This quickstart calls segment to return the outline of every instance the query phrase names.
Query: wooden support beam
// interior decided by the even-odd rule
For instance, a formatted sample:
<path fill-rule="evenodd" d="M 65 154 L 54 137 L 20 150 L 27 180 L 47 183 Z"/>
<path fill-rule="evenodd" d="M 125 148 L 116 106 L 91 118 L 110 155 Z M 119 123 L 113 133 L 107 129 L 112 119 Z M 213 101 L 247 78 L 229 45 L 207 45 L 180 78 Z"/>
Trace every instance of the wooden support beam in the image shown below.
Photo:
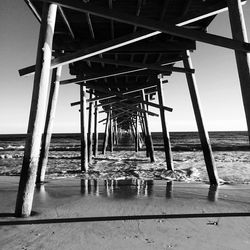
<path fill-rule="evenodd" d="M 93 144 L 93 140 L 92 127 L 92 122 L 93 118 L 92 120 L 93 114 L 93 103 L 91 103 L 93 102 L 89 103 L 89 111 L 88 128 L 88 162 L 91 163 L 92 163 Z M 94 97 L 93 96 L 93 91 L 91 88 L 90 93 L 89 99 L 90 98 Z"/>
<path fill-rule="evenodd" d="M 18 217 L 25 217 L 30 216 L 32 207 L 34 190 L 35 186 L 41 142 L 42 134 L 44 126 L 45 120 L 47 93 L 49 82 L 50 67 L 52 51 L 52 45 L 57 9 L 57 5 L 44 3 L 43 8 L 42 21 L 40 29 L 39 40 L 37 52 L 36 67 L 33 89 L 32 98 L 28 128 L 22 167 L 20 178 L 19 187 L 17 195 L 15 214 Z"/>
<path fill-rule="evenodd" d="M 198 41 L 226 48 L 248 52 L 250 51 L 250 44 L 248 43 L 237 41 L 224 37 L 203 32 L 188 29 L 180 27 L 182 25 L 167 24 L 160 21 L 156 21 L 152 19 L 148 19 L 127 14 L 123 12 L 115 10 L 115 11 L 108 8 L 104 8 L 92 3 L 73 2 L 70 0 L 41 0 L 47 2 L 53 2 L 57 4 L 76 11 L 87 13 L 119 22 L 130 24 L 157 32 L 161 32 L 175 36 Z"/>
<path fill-rule="evenodd" d="M 158 78 L 159 78 L 158 89 L 158 97 L 160 109 L 160 113 L 161 119 L 162 129 L 164 145 L 165 156 L 167 165 L 167 169 L 173 171 L 174 169 L 173 158 L 171 149 L 170 136 L 167 127 L 166 123 L 165 110 L 163 109 L 164 105 L 164 97 L 162 83 L 163 79 L 162 75 L 159 75 Z"/>
<path fill-rule="evenodd" d="M 39 22 L 41 23 L 41 17 L 37 10 L 33 4 L 30 0 L 24 0 L 25 2 L 28 6 L 38 21 Z"/>
<path fill-rule="evenodd" d="M 127 95 L 143 90 L 154 88 L 157 85 L 150 85 L 148 86 L 138 87 L 127 91 L 121 92 L 118 93 L 120 94 L 106 95 L 106 96 L 104 95 L 103 97 L 99 97 L 92 99 L 86 100 L 89 102 L 99 101 L 108 99 L 117 97 L 121 97 L 125 95 Z M 71 103 L 71 106 L 78 105 L 80 103 L 76 102 L 78 103 L 73 103 L 73 105 Z"/>
<path fill-rule="evenodd" d="M 62 7 L 60 6 L 58 6 L 58 9 L 61 16 L 65 24 L 66 28 L 67 28 L 72 39 L 75 39 L 75 36 L 73 31 L 67 18 Z"/>
<path fill-rule="evenodd" d="M 149 111 L 145 109 L 142 109 L 134 106 L 137 105 L 142 102 L 138 102 L 138 103 L 129 104 L 123 103 L 119 103 L 119 105 L 128 109 L 129 110 L 131 110 L 136 111 L 141 113 L 145 113 L 152 116 L 158 117 L 159 115 L 153 112 Z"/>
<path fill-rule="evenodd" d="M 151 102 L 146 101 L 142 101 L 142 103 L 150 106 L 165 110 L 166 111 L 172 112 L 173 110 L 174 109 L 165 106 L 161 106 L 159 103 L 159 105 Z"/>
<path fill-rule="evenodd" d="M 148 151 L 151 161 L 151 162 L 155 162 L 154 151 L 152 138 L 151 134 L 149 130 L 148 119 L 147 111 L 146 110 L 145 104 L 142 104 L 142 108 L 147 112 L 144 112 L 144 122 L 146 135 L 146 139 L 148 147 L 149 153 Z M 141 92 L 143 102 L 144 101 L 146 100 L 145 98 L 145 94 L 143 89 Z"/>
<path fill-rule="evenodd" d="M 202 147 L 203 152 L 205 160 L 207 170 L 211 186 L 212 185 L 217 185 L 219 184 L 219 180 L 215 163 L 212 152 L 209 136 L 205 126 L 204 123 L 202 111 L 200 106 L 200 102 L 197 88 L 196 83 L 195 75 L 193 74 L 187 73 L 186 76 L 189 90 L 193 107 L 196 120 Z M 184 67 L 189 68 L 193 68 L 189 50 L 188 52 L 187 50 L 186 55 L 186 56 L 183 61 Z"/>
<path fill-rule="evenodd" d="M 108 95 L 104 95 L 100 97 L 97 97 L 92 99 L 88 99 L 87 102 L 91 102 L 107 100 L 113 98 L 118 98 L 116 97 L 121 98 L 125 95 L 128 95 L 142 90 L 143 89 L 150 89 L 155 87 L 157 85 L 148 85 L 150 86 L 146 86 L 132 89 L 128 91 L 121 92 L 114 94 L 113 93 L 115 92 L 112 92 Z M 75 106 L 80 104 L 80 102 L 79 101 L 71 103 L 71 106 Z M 106 104 L 107 103 L 103 104 L 106 105 Z M 117 101 L 116 99 L 115 101 Z M 108 105 L 110 105 L 109 103 Z"/>
<path fill-rule="evenodd" d="M 100 63 L 102 62 L 107 64 L 124 66 L 131 67 L 139 68 L 141 70 L 146 70 L 148 69 L 162 72 L 173 72 L 186 73 L 186 69 L 179 67 L 168 66 L 168 64 L 172 64 L 174 62 L 167 63 L 169 62 L 158 64 L 151 64 L 151 65 L 144 63 L 140 63 L 127 61 L 119 60 L 118 61 L 110 59 L 102 58 L 103 59 L 99 58 L 93 57 L 89 59 L 92 62 L 96 62 Z M 190 73 L 194 73 L 194 69 L 189 70 L 191 71 L 187 71 Z"/>
<path fill-rule="evenodd" d="M 139 148 L 139 138 L 138 123 L 138 111 L 135 119 L 135 152 L 138 152 Z"/>
<path fill-rule="evenodd" d="M 249 143 L 250 141 L 250 54 L 240 51 L 235 50 L 235 54 L 239 77 L 243 102 L 245 113 L 248 131 Z M 239 0 L 227 0 L 227 5 L 228 3 L 230 21 L 231 25 L 232 35 L 234 39 L 243 42 L 248 42 L 246 26 L 243 12 L 241 4 Z"/>
<path fill-rule="evenodd" d="M 88 170 L 88 149 L 87 130 L 87 114 L 86 110 L 87 106 L 86 99 L 86 86 L 82 85 L 80 85 L 80 119 L 81 137 L 81 169 L 83 172 L 87 172 Z"/>
<path fill-rule="evenodd" d="M 139 31 L 134 33 L 118 38 L 93 46 L 89 48 L 80 50 L 69 55 L 66 55 L 59 58 L 57 60 L 53 59 L 51 63 L 51 67 L 54 68 L 85 59 L 92 57 L 96 55 L 110 51 L 142 40 L 161 34 L 161 32 L 159 31 L 150 32 L 146 31 Z M 183 26 L 215 15 L 219 13 L 227 11 L 226 7 L 221 6 L 221 2 L 219 5 L 216 5 L 209 10 L 209 12 L 202 10 L 194 16 L 185 17 L 175 22 L 177 26 Z M 29 75 L 34 73 L 35 66 L 30 66 L 19 70 L 20 76 Z M 247 2 L 246 1 L 241 3 L 243 4 Z"/>
<path fill-rule="evenodd" d="M 97 100 L 95 103 L 94 111 L 95 109 L 94 118 L 94 142 L 93 153 L 95 157 L 97 156 L 98 152 L 98 109 Z"/>
<path fill-rule="evenodd" d="M 110 151 L 113 152 L 113 146 L 114 148 L 113 141 L 113 131 L 114 133 L 113 128 L 113 122 L 112 113 L 113 115 L 112 111 L 113 111 L 111 106 L 110 111 L 110 116 L 109 131 L 109 141 Z"/>
<path fill-rule="evenodd" d="M 105 154 L 107 149 L 108 139 L 109 131 L 110 115 L 110 110 L 107 114 L 105 129 L 104 139 L 103 144 L 102 154 Z"/>
<path fill-rule="evenodd" d="M 59 90 L 62 67 L 58 67 L 58 68 L 53 70 L 52 75 L 48 105 L 44 131 L 43 134 L 41 147 L 39 159 L 36 183 L 43 183 L 45 180 L 45 176 L 48 159 L 50 142 L 51 140 L 53 125 L 54 121 L 57 102 Z"/>
<path fill-rule="evenodd" d="M 51 63 L 51 69 L 61 66 L 85 59 L 104 53 L 129 44 L 135 43 L 135 42 L 143 40 L 156 35 L 160 33 L 158 32 L 153 32 L 149 33 L 145 31 L 138 31 L 138 32 L 114 39 L 85 49 L 80 50 L 64 56 L 61 56 L 60 59 L 53 59 Z M 34 70 L 35 66 L 30 66 L 19 70 L 20 77 L 21 76 L 26 76 L 34 73 Z"/>
<path fill-rule="evenodd" d="M 140 74 L 144 76 L 145 75 L 144 72 L 138 74 L 137 72 L 145 71 L 146 70 L 150 70 L 146 68 L 140 68 L 138 69 L 132 69 L 112 71 L 110 70 L 111 71 L 106 70 L 105 73 L 97 74 L 90 74 L 83 77 L 82 76 L 82 81 L 86 82 L 99 80 L 102 79 L 119 76 L 126 75 L 134 74 L 138 75 Z M 174 71 L 175 70 L 179 72 L 183 71 L 183 69 L 175 67 Z M 170 72 L 169 70 L 164 70 L 165 73 Z M 162 71 L 161 69 L 160 71 Z"/>

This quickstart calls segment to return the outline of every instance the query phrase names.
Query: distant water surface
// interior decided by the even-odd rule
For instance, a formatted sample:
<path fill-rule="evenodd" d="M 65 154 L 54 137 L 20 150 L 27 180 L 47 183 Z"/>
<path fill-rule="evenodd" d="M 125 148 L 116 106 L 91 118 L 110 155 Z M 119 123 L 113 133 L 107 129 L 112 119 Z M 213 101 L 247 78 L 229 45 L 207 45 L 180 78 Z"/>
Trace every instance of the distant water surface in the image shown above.
<path fill-rule="evenodd" d="M 133 152 L 134 148 L 132 140 L 127 140 L 127 135 L 121 139 L 119 145 L 115 146 L 115 150 L 112 154 L 108 152 L 106 156 L 100 155 L 94 159 L 92 166 L 93 171 L 104 173 L 106 178 L 123 177 L 125 172 L 127 177 L 131 175 L 141 178 L 155 178 L 163 175 L 155 171 L 165 170 L 166 166 L 163 150 L 163 138 L 162 133 L 152 133 L 156 157 L 156 163 L 151 164 L 145 156 L 144 148 L 137 154 Z M 249 146 L 247 132 L 239 131 L 235 132 L 210 132 L 209 134 L 218 171 L 221 178 L 227 181 L 237 183 L 246 183 L 250 182 L 250 165 L 249 154 L 250 148 Z M 54 134 L 51 141 L 47 175 L 51 178 L 58 177 L 79 176 L 80 170 L 80 134 Z M 201 149 L 198 133 L 194 132 L 174 132 L 170 134 L 175 168 L 180 170 L 194 168 L 198 171 L 200 177 L 194 180 L 207 181 L 204 159 Z M 19 175 L 22 163 L 22 159 L 25 143 L 25 135 L 0 135 L 0 175 Z M 99 150 L 102 145 L 103 134 L 99 134 Z M 101 175 L 96 174 L 98 178 Z M 138 169 L 142 169 L 141 173 Z"/>

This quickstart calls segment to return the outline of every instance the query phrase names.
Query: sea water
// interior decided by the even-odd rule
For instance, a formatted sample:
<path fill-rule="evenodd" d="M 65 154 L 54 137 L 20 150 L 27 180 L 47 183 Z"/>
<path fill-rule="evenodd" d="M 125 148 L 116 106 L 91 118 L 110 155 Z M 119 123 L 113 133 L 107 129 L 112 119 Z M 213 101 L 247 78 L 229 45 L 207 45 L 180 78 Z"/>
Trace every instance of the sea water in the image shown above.
<path fill-rule="evenodd" d="M 151 164 L 145 153 L 145 148 L 143 148 L 137 153 L 134 152 L 133 140 L 121 140 L 112 153 L 108 151 L 106 156 L 99 154 L 94 158 L 90 168 L 90 174 L 83 177 L 94 178 L 111 179 L 128 178 L 151 179 L 165 179 L 166 167 L 162 133 L 152 133 L 153 140 L 155 151 L 156 162 Z M 210 132 L 209 134 L 216 166 L 218 170 L 219 176 L 223 181 L 231 183 L 250 183 L 250 150 L 247 132 Z M 47 178 L 57 178 L 77 176 L 82 176 L 80 165 L 80 138 L 79 134 L 55 134 L 52 138 L 50 149 L 47 173 Z M 185 173 L 191 172 L 190 180 L 195 181 L 207 181 L 208 179 L 203 155 L 198 134 L 195 132 L 174 132 L 170 134 L 175 170 Z M 21 169 L 23 153 L 25 145 L 25 135 L 0 135 L 0 175 L 19 175 Z M 99 149 L 101 149 L 103 134 L 99 134 Z M 188 178 L 181 178 L 177 180 L 188 180 Z"/>

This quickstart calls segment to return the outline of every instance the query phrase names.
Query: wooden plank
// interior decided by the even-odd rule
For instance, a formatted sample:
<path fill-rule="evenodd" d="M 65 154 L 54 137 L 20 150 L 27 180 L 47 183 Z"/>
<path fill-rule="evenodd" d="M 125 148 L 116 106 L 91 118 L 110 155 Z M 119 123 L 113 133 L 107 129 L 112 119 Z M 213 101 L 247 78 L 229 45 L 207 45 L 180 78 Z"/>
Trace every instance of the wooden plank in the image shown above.
<path fill-rule="evenodd" d="M 45 179 L 45 175 L 48 159 L 50 142 L 51 140 L 53 125 L 55 117 L 55 114 L 58 97 L 59 92 L 60 80 L 61 75 L 62 67 L 58 67 L 58 68 L 53 70 L 52 75 L 49 98 L 46 117 L 45 125 L 43 134 L 41 147 L 39 159 L 36 183 L 44 183 Z"/>
<path fill-rule="evenodd" d="M 101 7 L 96 4 L 91 3 L 73 2 L 70 0 L 41 0 L 47 2 L 53 2 L 57 4 L 76 11 L 87 13 L 119 22 L 121 22 L 152 30 L 156 32 L 160 32 L 184 38 L 198 41 L 226 48 L 248 52 L 250 51 L 250 44 L 248 43 L 237 41 L 224 37 L 203 32 L 188 29 L 176 26 L 172 24 L 168 24 L 153 20 L 154 19 L 148 19 L 127 14 L 126 13 Z"/>
<path fill-rule="evenodd" d="M 172 155 L 170 139 L 169 131 L 168 131 L 166 123 L 165 111 L 163 107 L 164 107 L 164 98 L 162 84 L 163 77 L 164 76 L 160 75 L 157 77 L 159 78 L 158 89 L 158 97 L 160 109 L 161 122 L 162 126 L 163 137 L 164 145 L 165 156 L 168 170 L 174 171 L 173 157 Z"/>
<path fill-rule="evenodd" d="M 162 33 L 158 31 L 155 32 L 142 31 L 136 32 L 119 38 L 96 45 L 89 48 L 80 50 L 69 55 L 62 56 L 59 60 L 52 60 L 51 65 L 52 68 L 55 68 L 61 65 L 65 65 L 81 60 L 89 58 L 96 55 L 116 49 L 154 36 Z M 203 19 L 217 14 L 228 10 L 220 6 L 209 9 L 209 12 L 202 10 L 194 16 L 186 18 L 187 19 L 183 18 L 178 21 L 176 25 L 179 26 L 183 26 Z M 35 66 L 30 66 L 19 70 L 20 76 L 28 75 L 34 73 Z"/>
<path fill-rule="evenodd" d="M 240 83 L 243 102 L 247 125 L 248 131 L 249 143 L 250 141 L 250 54 L 242 51 L 235 51 L 235 54 L 238 72 Z M 245 22 L 242 7 L 239 0 L 227 0 L 228 5 L 229 9 L 229 14 L 231 26 L 232 33 L 233 39 L 244 42 L 248 42 L 246 25 Z"/>
<path fill-rule="evenodd" d="M 193 107 L 197 125 L 201 142 L 201 144 L 205 160 L 207 170 L 211 186 L 212 185 L 217 185 L 219 184 L 219 180 L 218 175 L 213 156 L 210 142 L 208 133 L 205 126 L 202 111 L 200 106 L 200 102 L 197 88 L 196 83 L 195 75 L 193 74 L 187 73 L 186 76 L 189 90 Z M 188 52 L 187 50 L 186 55 L 186 56 L 183 61 L 184 67 L 191 68 L 193 68 L 189 50 Z"/>
<path fill-rule="evenodd" d="M 30 216 L 32 207 L 35 184 L 41 143 L 42 134 L 44 127 L 46 111 L 47 92 L 49 84 L 50 68 L 52 49 L 52 44 L 57 10 L 57 6 L 53 4 L 44 4 L 43 7 L 42 22 L 40 28 L 39 40 L 37 52 L 36 69 L 34 80 L 31 106 L 30 111 L 29 122 L 26 141 L 22 167 L 16 203 L 15 214 L 18 217 L 25 217 Z"/>

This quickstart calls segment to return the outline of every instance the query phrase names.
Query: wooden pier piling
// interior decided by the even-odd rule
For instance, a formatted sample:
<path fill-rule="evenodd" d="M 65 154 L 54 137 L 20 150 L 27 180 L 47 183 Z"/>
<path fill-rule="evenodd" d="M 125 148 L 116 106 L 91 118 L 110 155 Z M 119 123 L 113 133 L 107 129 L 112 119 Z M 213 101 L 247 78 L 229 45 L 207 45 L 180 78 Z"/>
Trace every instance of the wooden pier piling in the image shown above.
<path fill-rule="evenodd" d="M 186 76 L 189 90 L 193 107 L 197 125 L 199 133 L 201 144 L 203 152 L 207 170 L 209 179 L 211 185 L 217 185 L 219 184 L 219 180 L 215 163 L 213 156 L 210 142 L 208 133 L 204 124 L 202 111 L 201 109 L 199 97 L 194 73 L 186 73 Z M 189 51 L 186 51 L 183 61 L 184 66 L 187 70 L 193 68 L 191 59 Z"/>
<path fill-rule="evenodd" d="M 146 112 L 142 115 L 144 115 L 144 121 L 146 136 L 147 146 L 148 144 L 149 155 L 151 162 L 155 162 L 154 151 L 152 137 L 149 130 L 148 119 L 148 115 Z M 143 89 L 141 92 L 142 100 L 145 101 L 146 101 L 145 97 L 145 93 Z M 146 109 L 145 104 L 142 104 L 142 108 L 143 107 L 145 111 Z"/>
<path fill-rule="evenodd" d="M 87 114 L 86 91 L 86 86 L 85 86 L 81 84 L 80 87 L 80 118 L 81 136 L 81 170 L 84 172 L 88 171 L 88 150 L 87 131 Z"/>
<path fill-rule="evenodd" d="M 102 154 L 105 154 L 106 153 L 108 141 L 109 131 L 110 116 L 110 112 L 111 111 L 107 112 L 107 115 L 105 129 L 104 138 L 103 145 Z"/>
<path fill-rule="evenodd" d="M 92 127 L 93 107 L 93 102 L 90 102 L 89 105 L 89 111 L 88 128 L 88 162 L 90 163 L 92 162 L 93 146 L 93 140 Z M 92 99 L 93 95 L 93 91 L 91 88 L 90 93 L 90 94 L 89 98 Z"/>
<path fill-rule="evenodd" d="M 94 119 L 94 140 L 93 155 L 96 157 L 98 153 L 98 111 L 97 100 L 95 103 Z"/>
<path fill-rule="evenodd" d="M 50 91 L 46 118 L 44 132 L 43 134 L 41 147 L 39 161 L 37 175 L 36 183 L 43 183 L 45 179 L 45 176 L 48 159 L 49 149 L 51 139 L 54 120 L 59 90 L 62 67 L 61 66 L 52 70 L 52 77 Z"/>
<path fill-rule="evenodd" d="M 31 213 L 35 185 L 39 159 L 41 140 L 45 122 L 46 107 L 47 93 L 49 82 L 52 49 L 52 45 L 57 9 L 57 5 L 53 4 L 43 3 L 43 9 L 42 20 L 40 30 L 37 54 L 32 98 L 27 136 L 23 161 L 16 203 L 15 214 L 18 217 L 28 217 Z"/>
<path fill-rule="evenodd" d="M 170 138 L 166 123 L 165 110 L 163 109 L 164 103 L 164 99 L 162 85 L 163 77 L 160 73 L 158 76 L 159 81 L 157 86 L 158 92 L 158 97 L 160 108 L 160 114 L 162 127 L 164 146 L 165 156 L 168 170 L 174 170 L 173 160 L 171 148 Z"/>
<path fill-rule="evenodd" d="M 235 50 L 235 54 L 239 77 L 243 102 L 247 124 L 249 141 L 250 143 L 250 54 L 243 51 Z M 229 16 L 230 20 L 233 39 L 243 42 L 248 42 L 247 33 L 241 2 L 240 0 L 227 0 L 228 7 L 229 11 Z"/>

